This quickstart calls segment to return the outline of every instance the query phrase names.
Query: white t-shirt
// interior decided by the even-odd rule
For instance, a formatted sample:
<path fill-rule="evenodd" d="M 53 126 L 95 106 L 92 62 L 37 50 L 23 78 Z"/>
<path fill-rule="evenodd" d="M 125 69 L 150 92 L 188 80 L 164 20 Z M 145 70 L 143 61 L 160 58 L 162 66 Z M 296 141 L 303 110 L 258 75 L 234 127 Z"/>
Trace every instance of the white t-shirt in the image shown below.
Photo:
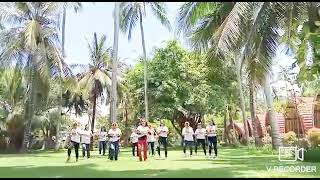
<path fill-rule="evenodd" d="M 184 136 L 184 140 L 191 141 L 193 141 L 193 138 L 194 132 L 192 128 L 192 127 L 189 126 L 189 128 L 184 127 L 182 131 L 182 135 Z"/>
<path fill-rule="evenodd" d="M 110 137 L 110 141 L 113 142 L 118 141 L 120 138 L 121 134 L 121 130 L 118 128 L 114 129 L 110 129 L 108 133 L 108 134 Z"/>
<path fill-rule="evenodd" d="M 216 136 L 216 126 L 214 125 L 210 126 L 209 124 L 206 128 L 207 134 L 208 137 L 212 137 Z"/>
<path fill-rule="evenodd" d="M 137 137 L 142 137 L 147 135 L 148 133 L 149 127 L 144 127 L 140 125 L 139 127 L 138 125 L 137 131 L 141 133 L 137 135 L 139 136 Z"/>
<path fill-rule="evenodd" d="M 81 138 L 80 134 L 80 130 L 81 132 L 80 128 L 76 128 L 78 129 L 71 129 L 71 141 L 75 142 L 80 143 L 80 136 Z"/>
<path fill-rule="evenodd" d="M 101 131 L 99 134 L 99 141 L 107 141 L 107 138 L 108 132 Z"/>
<path fill-rule="evenodd" d="M 91 131 L 87 130 L 82 130 L 81 133 L 81 143 L 88 144 L 90 144 L 90 139 L 92 134 Z"/>
<path fill-rule="evenodd" d="M 168 128 L 165 126 L 161 126 L 157 128 L 157 132 L 160 137 L 167 137 L 168 135 Z"/>
<path fill-rule="evenodd" d="M 155 135 L 155 131 L 152 127 L 151 130 L 149 127 L 149 132 L 147 138 L 147 142 L 155 142 L 155 138 L 154 133 Z"/>
<path fill-rule="evenodd" d="M 130 139 L 131 143 L 137 143 L 138 141 L 138 135 L 134 132 L 130 135 Z"/>
<path fill-rule="evenodd" d="M 196 129 L 195 133 L 196 137 L 196 139 L 205 139 L 206 131 L 206 129 L 204 128 L 199 128 L 201 129 Z"/>

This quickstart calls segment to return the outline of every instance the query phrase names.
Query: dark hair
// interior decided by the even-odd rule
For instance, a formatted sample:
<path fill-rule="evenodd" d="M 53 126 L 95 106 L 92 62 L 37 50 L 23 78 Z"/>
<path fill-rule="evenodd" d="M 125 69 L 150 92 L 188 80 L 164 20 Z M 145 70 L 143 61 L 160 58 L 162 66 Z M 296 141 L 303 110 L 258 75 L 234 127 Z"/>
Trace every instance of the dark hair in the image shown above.
<path fill-rule="evenodd" d="M 215 125 L 214 121 L 211 121 L 213 125 Z"/>
<path fill-rule="evenodd" d="M 106 132 L 106 130 L 105 126 L 102 126 L 101 129 L 102 132 Z"/>

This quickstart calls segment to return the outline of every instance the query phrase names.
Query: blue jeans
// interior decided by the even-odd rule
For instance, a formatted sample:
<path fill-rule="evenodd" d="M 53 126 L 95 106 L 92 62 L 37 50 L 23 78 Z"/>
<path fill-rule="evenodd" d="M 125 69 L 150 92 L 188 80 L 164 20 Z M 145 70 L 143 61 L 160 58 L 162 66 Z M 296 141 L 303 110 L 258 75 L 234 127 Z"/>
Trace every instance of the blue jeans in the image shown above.
<path fill-rule="evenodd" d="M 99 154 L 101 154 L 101 149 L 103 151 L 103 155 L 105 155 L 105 153 L 107 142 L 105 141 L 99 141 Z"/>
<path fill-rule="evenodd" d="M 212 145 L 214 150 L 216 157 L 217 155 L 217 137 L 215 136 L 211 137 L 208 137 L 209 152 L 210 156 L 212 151 Z"/>
<path fill-rule="evenodd" d="M 84 158 L 85 156 L 85 152 L 87 152 L 87 158 L 90 158 L 90 144 L 86 144 L 82 143 L 82 154 Z"/>
<path fill-rule="evenodd" d="M 190 141 L 184 140 L 184 144 L 183 148 L 184 146 L 183 150 L 185 154 L 186 152 L 186 147 L 188 146 L 190 150 L 190 155 L 192 155 L 192 151 L 193 141 Z"/>
<path fill-rule="evenodd" d="M 119 146 L 119 141 L 114 141 L 116 142 L 111 142 L 109 149 L 110 149 L 110 160 L 116 160 L 116 161 L 118 160 Z"/>

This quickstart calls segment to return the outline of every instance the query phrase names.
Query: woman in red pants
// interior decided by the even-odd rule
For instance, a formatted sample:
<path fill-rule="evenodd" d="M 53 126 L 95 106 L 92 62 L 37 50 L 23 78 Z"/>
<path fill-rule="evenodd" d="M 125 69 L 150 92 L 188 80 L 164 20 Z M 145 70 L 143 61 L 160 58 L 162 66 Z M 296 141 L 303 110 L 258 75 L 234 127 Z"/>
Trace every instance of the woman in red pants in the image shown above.
<path fill-rule="evenodd" d="M 139 161 L 142 161 L 142 156 L 141 152 L 143 149 L 143 157 L 145 162 L 147 159 L 147 136 L 149 128 L 145 119 L 141 119 L 140 122 L 140 124 L 137 129 L 137 133 L 139 138 L 138 139 L 138 151 Z"/>

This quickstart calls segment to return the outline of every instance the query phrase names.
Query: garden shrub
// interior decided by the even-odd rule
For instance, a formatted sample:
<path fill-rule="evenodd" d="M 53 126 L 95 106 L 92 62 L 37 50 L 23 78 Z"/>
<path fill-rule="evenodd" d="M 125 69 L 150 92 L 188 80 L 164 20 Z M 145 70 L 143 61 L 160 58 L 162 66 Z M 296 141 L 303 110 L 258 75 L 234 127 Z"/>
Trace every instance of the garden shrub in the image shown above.
<path fill-rule="evenodd" d="M 270 135 L 268 134 L 262 138 L 262 142 L 264 145 L 269 144 L 273 143 L 272 142 L 272 139 Z"/>
<path fill-rule="evenodd" d="M 296 144 L 298 140 L 296 133 L 292 131 L 288 131 L 290 132 L 284 134 L 283 141 L 284 145 L 288 146 L 292 146 L 296 145 Z"/>
<path fill-rule="evenodd" d="M 309 149 L 310 145 L 310 144 L 307 138 L 301 138 L 303 139 L 299 139 L 296 144 L 299 148 Z"/>
<path fill-rule="evenodd" d="M 310 130 L 309 128 L 308 135 L 308 139 L 312 148 L 315 148 L 320 146 L 320 128 L 311 128 Z"/>

